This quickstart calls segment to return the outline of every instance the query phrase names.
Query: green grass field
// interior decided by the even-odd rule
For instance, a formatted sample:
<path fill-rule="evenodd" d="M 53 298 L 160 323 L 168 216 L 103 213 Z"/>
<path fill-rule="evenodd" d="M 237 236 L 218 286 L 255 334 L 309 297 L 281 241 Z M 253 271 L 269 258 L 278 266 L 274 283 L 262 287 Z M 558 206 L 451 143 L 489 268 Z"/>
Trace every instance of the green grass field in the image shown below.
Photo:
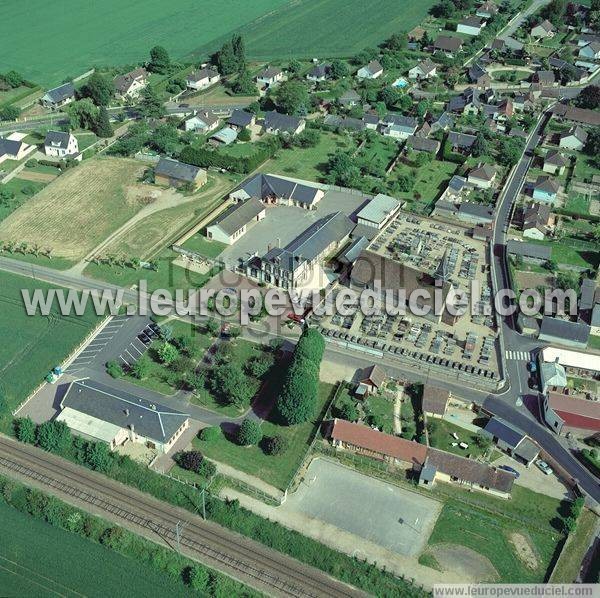
<path fill-rule="evenodd" d="M 152 597 L 190 595 L 188 591 L 149 567 L 68 532 L 52 526 L 21 513 L 2 502 L 0 506 L 0 531 L 3 539 L 0 548 L 0 595 L 5 596 L 27 596 L 41 598 L 60 596 L 71 598 L 78 596 L 125 598 L 133 595 Z M 133 589 L 126 579 L 135 584 Z"/>
<path fill-rule="evenodd" d="M 157 0 L 132 0 L 126 3 L 110 0 L 100 3 L 81 3 L 76 0 L 65 0 L 59 5 L 38 0 L 32 0 L 25 5 L 15 0 L 8 0 L 4 3 L 0 23 L 0 35 L 5 47 L 16 50 L 0 54 L 0 72 L 15 69 L 31 80 L 47 86 L 58 84 L 65 78 L 79 75 L 91 68 L 140 62 L 146 59 L 150 48 L 157 44 L 164 45 L 175 59 L 203 59 L 234 31 L 244 33 L 249 58 L 263 60 L 276 58 L 351 55 L 368 46 L 375 46 L 392 33 L 409 30 L 425 17 L 434 0 L 373 0 L 368 3 L 355 3 L 337 0 L 229 0 L 226 5 L 205 0 L 177 0 L 168 4 Z M 60 44 L 47 44 L 48 30 L 64 33 Z M 25 41 L 21 33 L 26 29 L 28 34 Z"/>
<path fill-rule="evenodd" d="M 56 309 L 48 317 L 39 315 L 30 316 L 26 314 L 21 295 L 21 289 L 49 289 L 50 285 L 31 279 L 5 273 L 0 273 L 0 336 L 3 340 L 0 346 L 0 397 L 4 397 L 5 403 L 0 405 L 0 429 L 5 429 L 12 417 L 10 413 L 43 379 L 50 369 L 60 363 L 85 337 L 99 320 L 90 309 L 85 316 L 61 316 Z"/>

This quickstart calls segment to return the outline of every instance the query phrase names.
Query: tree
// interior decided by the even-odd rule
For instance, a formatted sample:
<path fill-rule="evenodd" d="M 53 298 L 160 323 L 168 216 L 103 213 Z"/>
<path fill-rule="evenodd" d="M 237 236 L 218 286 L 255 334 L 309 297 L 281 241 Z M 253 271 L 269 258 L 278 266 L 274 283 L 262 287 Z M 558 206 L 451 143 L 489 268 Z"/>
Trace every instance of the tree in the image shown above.
<path fill-rule="evenodd" d="M 147 354 L 144 354 L 133 364 L 132 369 L 132 373 L 134 377 L 140 380 L 146 379 L 150 372 L 151 366 L 151 361 Z"/>
<path fill-rule="evenodd" d="M 177 129 L 173 126 L 169 124 L 162 124 L 155 128 L 149 143 L 151 148 L 162 154 L 172 155 L 175 151 L 179 142 L 179 135 Z"/>
<path fill-rule="evenodd" d="M 394 52 L 406 49 L 408 40 L 408 36 L 405 32 L 393 34 L 390 38 L 388 38 L 385 43 L 385 47 Z"/>
<path fill-rule="evenodd" d="M 203 441 L 208 442 L 214 442 L 222 437 L 222 432 L 220 426 L 209 426 L 201 430 L 199 434 L 199 438 Z"/>
<path fill-rule="evenodd" d="M 239 365 L 230 363 L 226 363 L 213 369 L 210 381 L 211 388 L 221 399 L 230 404 L 240 407 L 248 405 L 256 390 L 255 386 L 249 381 L 242 371 Z"/>
<path fill-rule="evenodd" d="M 154 46 L 150 51 L 150 60 L 147 66 L 149 71 L 164 75 L 169 69 L 171 63 L 169 55 L 166 49 L 161 46 Z"/>
<path fill-rule="evenodd" d="M 88 466 L 97 471 L 105 473 L 110 469 L 113 461 L 113 457 L 111 452 L 108 447 L 108 445 L 102 442 L 89 442 L 86 447 L 85 456 L 85 461 Z"/>
<path fill-rule="evenodd" d="M 141 96 L 141 100 L 139 104 L 138 109 L 141 115 L 146 118 L 162 118 L 166 113 L 164 105 L 154 89 L 150 86 L 146 86 L 142 92 Z"/>
<path fill-rule="evenodd" d="M 472 149 L 472 155 L 475 157 L 479 157 L 488 154 L 490 149 L 488 142 L 485 136 L 481 130 L 479 130 L 474 141 Z"/>
<path fill-rule="evenodd" d="M 65 422 L 55 420 L 51 421 L 47 421 L 38 426 L 36 435 L 37 443 L 42 449 L 59 454 L 66 454 L 71 445 L 72 439 L 71 433 Z"/>
<path fill-rule="evenodd" d="M 36 440 L 36 425 L 31 418 L 27 417 L 25 418 L 18 418 L 15 422 L 15 430 L 17 439 L 21 442 L 29 444 L 35 444 Z"/>
<path fill-rule="evenodd" d="M 96 135 L 101 138 L 109 138 L 114 134 L 112 126 L 109 118 L 108 113 L 105 107 L 101 107 L 99 110 L 96 120 L 95 120 L 93 129 Z"/>
<path fill-rule="evenodd" d="M 455 11 L 455 6 L 451 0 L 442 0 L 431 8 L 430 12 L 434 17 L 442 19 L 447 19 L 452 17 Z"/>
<path fill-rule="evenodd" d="M 11 105 L 0 108 L 0 120 L 15 120 L 20 116 L 21 110 L 17 106 Z"/>
<path fill-rule="evenodd" d="M 297 59 L 291 59 L 288 65 L 288 71 L 292 74 L 294 75 L 299 73 L 302 69 L 302 63 Z"/>
<path fill-rule="evenodd" d="M 238 136 L 238 140 L 243 142 L 247 142 L 251 140 L 251 134 L 250 132 L 246 127 L 239 132 Z"/>
<path fill-rule="evenodd" d="M 304 82 L 296 80 L 289 80 L 281 83 L 276 91 L 276 98 L 277 106 L 286 113 L 292 115 L 303 115 L 307 114 L 310 103 L 310 99 L 307 87 Z"/>
<path fill-rule="evenodd" d="M 208 571 L 203 567 L 199 565 L 194 565 L 190 567 L 188 575 L 189 585 L 195 590 L 199 591 L 206 594 L 209 587 L 210 577 Z"/>
<path fill-rule="evenodd" d="M 562 21 L 566 11 L 566 0 L 551 0 L 551 2 L 543 8 L 540 12 L 541 17 L 550 21 L 554 26 L 558 28 L 562 25 Z"/>
<path fill-rule="evenodd" d="M 202 462 L 204 458 L 202 454 L 198 451 L 190 451 L 182 452 L 177 455 L 177 459 L 178 465 L 184 469 L 198 473 L 200 469 Z"/>
<path fill-rule="evenodd" d="M 349 76 L 349 70 L 348 65 L 343 61 L 338 59 L 334 59 L 331 64 L 331 68 L 330 72 L 332 77 L 335 79 L 340 79 Z"/>
<path fill-rule="evenodd" d="M 576 105 L 582 108 L 589 109 L 597 109 L 600 105 L 600 86 L 594 85 L 589 85 L 584 88 L 576 98 L 575 101 Z"/>
<path fill-rule="evenodd" d="M 264 444 L 264 449 L 267 454 L 272 455 L 277 455 L 282 454 L 287 451 L 289 446 L 289 442 L 286 437 L 278 434 L 271 437 L 266 438 Z"/>
<path fill-rule="evenodd" d="M 111 377 L 115 378 L 119 378 L 123 376 L 123 370 L 121 365 L 117 362 L 113 360 L 114 361 L 109 361 L 106 365 L 107 372 Z"/>
<path fill-rule="evenodd" d="M 259 424 L 255 420 L 245 419 L 238 429 L 237 436 L 237 441 L 240 446 L 249 446 L 258 444 L 261 440 L 263 435 Z"/>
<path fill-rule="evenodd" d="M 327 167 L 328 173 L 328 178 L 330 182 L 341 186 L 356 187 L 360 178 L 360 171 L 353 159 L 348 153 L 341 151 L 337 151 L 334 155 L 330 157 Z"/>
<path fill-rule="evenodd" d="M 244 64 L 240 69 L 237 77 L 231 86 L 233 93 L 239 95 L 256 95 L 256 85 L 251 74 Z"/>
<path fill-rule="evenodd" d="M 413 189 L 415 182 L 415 178 L 412 173 L 410 174 L 403 174 L 399 175 L 397 180 L 398 186 L 399 191 L 404 192 L 409 192 Z"/>
<path fill-rule="evenodd" d="M 90 98 L 96 105 L 105 107 L 109 105 L 114 93 L 114 85 L 112 81 L 100 74 L 95 72 L 90 77 L 86 83 L 79 91 L 79 95 L 84 98 Z"/>
<path fill-rule="evenodd" d="M 294 138 L 294 143 L 303 148 L 316 147 L 320 140 L 321 136 L 318 130 L 314 129 L 305 130 Z"/>
<path fill-rule="evenodd" d="M 378 99 L 384 103 L 388 109 L 392 108 L 401 101 L 401 97 L 405 94 L 396 87 L 386 86 L 379 92 Z"/>
<path fill-rule="evenodd" d="M 584 147 L 584 152 L 589 155 L 597 158 L 600 154 L 600 127 L 596 127 L 588 131 L 588 135 L 586 143 Z"/>
<path fill-rule="evenodd" d="M 336 409 L 338 416 L 342 419 L 353 422 L 357 420 L 359 416 L 358 411 L 354 403 L 350 399 L 342 402 Z"/>
<path fill-rule="evenodd" d="M 505 166 L 511 167 L 517 164 L 523 152 L 525 143 L 523 139 L 512 137 L 506 137 L 501 140 L 499 144 L 498 161 Z"/>
<path fill-rule="evenodd" d="M 84 128 L 90 130 L 94 129 L 98 117 L 99 109 L 90 98 L 83 98 L 83 99 L 73 102 L 65 107 L 64 110 L 68 115 L 70 128 Z"/>
<path fill-rule="evenodd" d="M 0 76 L 0 80 L 4 81 L 6 84 L 12 88 L 16 88 L 21 86 L 25 84 L 25 80 L 23 76 L 16 71 L 12 70 Z"/>
<path fill-rule="evenodd" d="M 213 318 L 211 318 L 206 321 L 204 327 L 205 325 L 206 332 L 211 336 L 217 336 L 220 330 L 220 326 L 218 322 L 218 321 Z"/>
<path fill-rule="evenodd" d="M 179 351 L 172 343 L 165 341 L 158 347 L 157 352 L 158 357 L 161 362 L 167 365 L 171 364 L 174 361 L 179 357 Z"/>
<path fill-rule="evenodd" d="M 481 433 L 477 433 L 474 438 L 475 442 L 475 443 L 479 448 L 483 450 L 487 450 L 490 447 L 491 443 L 491 439 L 487 436 Z"/>
<path fill-rule="evenodd" d="M 266 355 L 260 355 L 255 357 L 248 361 L 245 367 L 247 373 L 251 376 L 255 378 L 262 378 L 271 368 L 274 362 Z"/>

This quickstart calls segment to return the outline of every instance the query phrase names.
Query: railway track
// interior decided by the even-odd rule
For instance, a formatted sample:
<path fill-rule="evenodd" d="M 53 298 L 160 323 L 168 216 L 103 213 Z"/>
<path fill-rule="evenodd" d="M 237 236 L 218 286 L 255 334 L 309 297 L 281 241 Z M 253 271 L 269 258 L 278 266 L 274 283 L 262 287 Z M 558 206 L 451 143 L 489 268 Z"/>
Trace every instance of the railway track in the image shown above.
<path fill-rule="evenodd" d="M 366 595 L 362 592 L 333 579 L 320 571 L 210 522 L 206 522 L 184 510 L 161 502 L 147 495 L 36 448 L 0 437 L 0 468 L 27 478 L 35 480 L 44 487 L 75 498 L 117 518 L 151 530 L 171 546 L 178 544 L 214 563 L 225 572 L 249 582 L 259 589 L 269 591 L 278 596 L 350 598 Z M 177 540 L 176 527 L 179 522 L 182 530 Z"/>

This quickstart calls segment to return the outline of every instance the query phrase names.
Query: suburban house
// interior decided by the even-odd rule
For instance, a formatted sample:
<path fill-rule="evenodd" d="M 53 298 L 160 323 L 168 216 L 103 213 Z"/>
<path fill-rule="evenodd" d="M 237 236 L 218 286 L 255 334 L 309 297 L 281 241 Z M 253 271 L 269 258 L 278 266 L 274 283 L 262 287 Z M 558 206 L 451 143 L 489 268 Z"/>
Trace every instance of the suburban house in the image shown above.
<path fill-rule="evenodd" d="M 206 238 L 230 245 L 234 244 L 239 238 L 243 236 L 252 225 L 265 217 L 266 213 L 265 205 L 257 198 L 252 197 L 244 201 L 235 204 L 220 214 L 216 220 L 206 228 Z"/>
<path fill-rule="evenodd" d="M 306 75 L 307 80 L 314 82 L 321 82 L 326 80 L 329 78 L 331 71 L 331 65 L 326 63 L 322 63 L 314 66 Z"/>
<path fill-rule="evenodd" d="M 191 72 L 186 78 L 186 84 L 188 89 L 201 90 L 206 88 L 216 83 L 220 80 L 220 75 L 217 70 L 210 68 L 204 68 Z"/>
<path fill-rule="evenodd" d="M 160 453 L 166 454 L 171 450 L 176 442 L 189 427 L 189 416 L 164 405 L 152 402 L 121 390 L 116 391 L 109 387 L 89 379 L 71 382 L 60 404 L 61 411 L 56 420 L 64 422 L 74 433 L 107 443 L 111 450 L 130 442 L 143 445 Z"/>
<path fill-rule="evenodd" d="M 215 130 L 219 125 L 219 118 L 214 114 L 207 111 L 198 112 L 184 121 L 184 130 L 198 132 L 205 134 Z"/>
<path fill-rule="evenodd" d="M 600 112 L 595 110 L 576 107 L 560 103 L 555 105 L 552 111 L 553 117 L 561 121 L 569 121 L 575 123 L 576 125 L 589 126 L 591 127 L 600 126 Z"/>
<path fill-rule="evenodd" d="M 50 130 L 47 132 L 44 144 L 44 150 L 46 155 L 60 158 L 77 156 L 79 153 L 78 142 L 75 136 L 68 132 Z"/>
<path fill-rule="evenodd" d="M 467 179 L 470 184 L 482 189 L 488 189 L 492 188 L 494 182 L 497 174 L 495 167 L 489 164 L 484 163 L 469 171 Z"/>
<path fill-rule="evenodd" d="M 265 132 L 275 134 L 283 133 L 292 135 L 301 133 L 305 128 L 306 124 L 305 120 L 297 117 L 284 114 L 274 111 L 270 111 L 265 113 L 263 124 L 263 128 Z"/>
<path fill-rule="evenodd" d="M 596 60 L 600 59 L 600 42 L 593 42 L 584 46 L 579 49 L 578 56 L 585 59 Z"/>
<path fill-rule="evenodd" d="M 429 79 L 435 77 L 437 72 L 437 65 L 429 59 L 426 59 L 421 61 L 413 67 L 408 71 L 408 75 L 409 79 L 417 79 L 415 80 Z"/>
<path fill-rule="evenodd" d="M 307 183 L 302 183 L 274 175 L 257 173 L 242 183 L 228 195 L 234 201 L 243 201 L 251 197 L 256 197 L 268 205 L 283 205 L 299 207 L 307 209 L 315 209 L 316 205 L 324 196 L 324 191 L 318 187 Z"/>
<path fill-rule="evenodd" d="M 451 179 L 449 180 L 448 185 L 440 197 L 440 200 L 451 202 L 462 201 L 468 192 L 473 189 L 473 186 L 468 183 L 467 179 L 458 175 L 453 175 Z"/>
<path fill-rule="evenodd" d="M 353 131 L 361 131 L 367 128 L 365 122 L 361 119 L 350 117 L 344 117 L 334 114 L 327 114 L 323 121 L 325 125 L 341 129 Z"/>
<path fill-rule="evenodd" d="M 387 377 L 385 371 L 379 365 L 373 365 L 362 370 L 358 381 L 358 385 L 355 391 L 355 395 L 362 398 L 370 394 L 376 393 L 383 388 Z"/>
<path fill-rule="evenodd" d="M 422 410 L 426 416 L 434 418 L 441 418 L 445 415 L 450 395 L 450 391 L 436 387 L 426 383 L 423 387 L 422 402 Z"/>
<path fill-rule="evenodd" d="M 36 150 L 36 146 L 28 144 L 22 141 L 27 135 L 23 133 L 11 133 L 7 138 L 0 137 L 0 164 L 6 160 L 13 160 L 17 161 L 21 160 Z"/>
<path fill-rule="evenodd" d="M 458 132 L 451 131 L 448 133 L 447 142 L 452 152 L 466 154 L 470 153 L 473 145 L 476 140 L 476 136 Z"/>
<path fill-rule="evenodd" d="M 52 109 L 56 109 L 74 101 L 75 97 L 75 90 L 72 82 L 68 82 L 58 87 L 49 90 L 41 97 L 41 102 L 44 106 Z"/>
<path fill-rule="evenodd" d="M 546 423 L 552 430 L 558 434 L 572 430 L 582 430 L 592 432 L 600 432 L 600 402 L 575 397 L 552 391 L 548 391 L 543 400 L 543 409 L 544 419 Z"/>
<path fill-rule="evenodd" d="M 513 99 L 513 107 L 516 112 L 527 112 L 532 110 L 535 106 L 535 99 L 532 93 L 528 92 L 523 94 L 516 94 Z"/>
<path fill-rule="evenodd" d="M 586 349 L 590 334 L 590 325 L 580 321 L 574 322 L 548 316 L 544 316 L 540 327 L 539 340 L 575 348 Z"/>
<path fill-rule="evenodd" d="M 444 111 L 439 117 L 431 121 L 431 132 L 434 133 L 438 131 L 445 131 L 453 126 L 453 118 L 449 112 Z"/>
<path fill-rule="evenodd" d="M 554 205 L 556 201 L 558 192 L 560 187 L 557 181 L 552 177 L 545 175 L 540 175 L 534 184 L 532 193 L 533 199 L 545 203 Z"/>
<path fill-rule="evenodd" d="M 207 171 L 198 167 L 180 162 L 176 160 L 166 157 L 161 157 L 155 168 L 155 180 L 156 184 L 172 187 L 180 187 L 185 185 L 189 185 L 195 189 L 203 185 L 207 182 Z"/>
<path fill-rule="evenodd" d="M 358 225 L 369 227 L 375 230 L 381 230 L 397 215 L 401 207 L 402 203 L 395 198 L 382 194 L 376 194 L 357 214 L 357 221 Z"/>
<path fill-rule="evenodd" d="M 552 248 L 547 245 L 537 244 L 509 239 L 506 244 L 508 255 L 520 258 L 529 263 L 540 265 L 551 259 L 552 253 Z"/>
<path fill-rule="evenodd" d="M 456 31 L 459 33 L 468 34 L 466 35 L 476 36 L 480 34 L 482 29 L 486 25 L 486 21 L 480 17 L 476 16 L 468 16 L 458 22 Z"/>
<path fill-rule="evenodd" d="M 539 39 L 546 38 L 552 38 L 555 34 L 555 29 L 553 25 L 547 20 L 545 20 L 540 23 L 536 25 L 532 28 L 530 33 L 531 37 Z"/>
<path fill-rule="evenodd" d="M 321 264 L 322 258 L 340 249 L 347 240 L 355 225 L 343 212 L 334 212 L 320 219 L 312 224 L 283 248 L 273 246 L 262 257 L 254 256 L 245 263 L 246 275 L 263 283 L 289 290 L 306 289 L 313 290 L 325 288 L 331 282 Z"/>
<path fill-rule="evenodd" d="M 550 174 L 559 176 L 564 174 L 567 164 L 567 160 L 562 153 L 556 150 L 549 150 L 545 156 L 543 162 L 543 171 Z"/>
<path fill-rule="evenodd" d="M 478 114 L 481 106 L 481 102 L 479 96 L 479 92 L 470 87 L 463 91 L 461 95 L 451 97 L 447 104 L 447 111 L 463 114 Z"/>
<path fill-rule="evenodd" d="M 229 126 L 239 130 L 241 130 L 254 125 L 256 120 L 255 114 L 239 109 L 235 109 L 232 113 L 230 117 L 227 122 Z"/>
<path fill-rule="evenodd" d="M 581 151 L 585 145 L 588 137 L 587 133 L 581 126 L 574 126 L 569 131 L 563 132 L 560 136 L 559 147 L 574 150 Z"/>
<path fill-rule="evenodd" d="M 116 95 L 119 99 L 136 98 L 144 87 L 147 85 L 148 73 L 144 67 L 140 67 L 125 74 L 118 76 L 114 79 L 114 84 Z"/>
<path fill-rule="evenodd" d="M 269 87 L 274 85 L 284 80 L 284 75 L 283 71 L 279 68 L 275 67 L 268 67 L 258 73 L 256 77 L 256 80 L 258 84 L 264 87 Z"/>
<path fill-rule="evenodd" d="M 484 428 L 484 432 L 489 436 L 499 449 L 506 453 L 517 461 L 522 463 L 529 467 L 536 460 L 539 455 L 540 449 L 529 437 L 514 426 L 508 422 L 494 415 L 487 423 Z"/>
<path fill-rule="evenodd" d="M 537 84 L 541 87 L 549 87 L 554 85 L 557 83 L 555 75 L 553 71 L 549 70 L 539 70 L 534 73 L 531 78 L 532 82 Z"/>
<path fill-rule="evenodd" d="M 480 17 L 487 19 L 494 17 L 498 12 L 498 8 L 496 4 L 490 0 L 487 0 L 480 5 L 477 9 L 475 14 Z"/>
<path fill-rule="evenodd" d="M 429 153 L 435 155 L 439 152 L 441 146 L 440 142 L 435 139 L 430 139 L 420 136 L 412 135 L 408 137 L 406 144 L 406 149 L 418 152 L 422 152 Z"/>
<path fill-rule="evenodd" d="M 482 89 L 488 88 L 491 84 L 492 80 L 486 69 L 482 66 L 480 62 L 475 62 L 468 68 L 467 74 L 469 81 L 477 87 Z"/>
<path fill-rule="evenodd" d="M 451 58 L 458 54 L 462 48 L 463 42 L 462 38 L 440 35 L 435 41 L 433 47 L 434 52 L 440 52 Z"/>
<path fill-rule="evenodd" d="M 352 88 L 345 91 L 338 99 L 339 104 L 345 107 L 352 107 L 357 105 L 361 102 L 361 98 L 359 94 Z"/>
<path fill-rule="evenodd" d="M 383 68 L 378 60 L 373 60 L 361 68 L 357 71 L 356 76 L 359 79 L 367 79 L 371 80 L 376 79 L 383 74 Z"/>
<path fill-rule="evenodd" d="M 532 239 L 543 240 L 550 230 L 551 208 L 546 204 L 542 204 L 532 202 L 522 208 L 522 225 L 523 237 Z"/>
<path fill-rule="evenodd" d="M 227 126 L 212 134 L 209 141 L 212 145 L 217 146 L 224 146 L 229 145 L 235 142 L 238 136 L 238 129 L 233 127 Z"/>
<path fill-rule="evenodd" d="M 394 114 L 389 113 L 381 119 L 381 131 L 384 136 L 400 139 L 407 139 L 409 136 L 414 134 L 419 124 L 417 118 Z"/>

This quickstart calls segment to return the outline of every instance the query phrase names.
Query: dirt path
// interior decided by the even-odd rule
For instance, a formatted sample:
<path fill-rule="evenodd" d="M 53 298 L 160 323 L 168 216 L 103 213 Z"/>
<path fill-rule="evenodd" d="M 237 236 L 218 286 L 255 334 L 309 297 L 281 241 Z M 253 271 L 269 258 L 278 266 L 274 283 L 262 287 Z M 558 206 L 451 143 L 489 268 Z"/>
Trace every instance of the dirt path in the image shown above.
<path fill-rule="evenodd" d="M 259 478 L 234 468 L 226 464 L 217 461 L 213 461 L 215 464 L 219 473 L 240 481 L 254 487 L 279 501 L 284 497 L 282 491 Z"/>
<path fill-rule="evenodd" d="M 19 174 L 14 178 L 31 181 L 48 183 L 52 181 L 57 178 L 58 174 L 45 173 L 32 171 L 26 169 L 18 173 Z"/>
<path fill-rule="evenodd" d="M 400 435 L 402 431 L 401 418 L 401 406 L 403 395 L 403 387 L 400 387 L 400 389 L 396 391 L 396 397 L 394 402 L 393 419 L 394 434 Z"/>

